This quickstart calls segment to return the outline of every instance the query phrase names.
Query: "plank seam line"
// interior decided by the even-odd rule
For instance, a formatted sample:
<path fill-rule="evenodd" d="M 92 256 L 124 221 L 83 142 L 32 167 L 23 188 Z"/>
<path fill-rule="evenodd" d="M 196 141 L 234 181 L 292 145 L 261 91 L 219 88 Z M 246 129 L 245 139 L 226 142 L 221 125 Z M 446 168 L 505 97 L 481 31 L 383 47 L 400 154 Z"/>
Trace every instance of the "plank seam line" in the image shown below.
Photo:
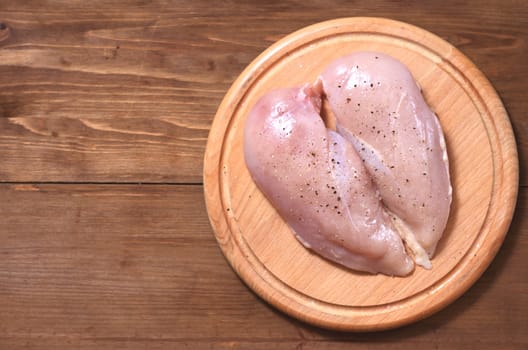
<path fill-rule="evenodd" d="M 203 182 L 88 182 L 90 181 L 84 182 L 82 181 L 78 182 L 56 181 L 0 181 L 0 185 L 129 185 L 127 186 L 134 185 L 161 186 L 203 186 Z"/>

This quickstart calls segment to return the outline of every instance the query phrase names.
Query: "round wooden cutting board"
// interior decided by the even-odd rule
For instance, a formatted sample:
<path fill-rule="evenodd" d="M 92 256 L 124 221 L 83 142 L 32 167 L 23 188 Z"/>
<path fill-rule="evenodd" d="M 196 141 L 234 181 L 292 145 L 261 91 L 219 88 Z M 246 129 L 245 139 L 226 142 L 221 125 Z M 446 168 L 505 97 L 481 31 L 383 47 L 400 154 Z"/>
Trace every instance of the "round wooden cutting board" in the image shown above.
<path fill-rule="evenodd" d="M 219 108 L 211 129 L 205 154 L 204 183 L 208 214 L 218 242 L 228 261 L 243 280 L 264 299 L 281 310 L 301 320 L 323 327 L 344 330 L 377 330 L 397 327 L 423 318 L 444 307 L 465 292 L 479 277 L 490 263 L 501 245 L 512 218 L 518 189 L 518 162 L 515 142 L 508 116 L 496 92 L 477 67 L 453 46 L 433 34 L 405 23 L 379 18 L 346 18 L 316 24 L 293 33 L 273 45 L 252 62 L 234 83 Z M 423 90 L 424 97 L 439 117 L 446 138 L 453 189 L 453 200 L 448 224 L 429 271 L 419 267 L 408 277 L 393 277 L 360 273 L 335 265 L 304 248 L 294 237 L 289 228 L 253 183 L 245 164 L 243 154 L 243 131 L 247 114 L 258 99 L 270 89 L 293 86 L 313 81 L 332 60 L 352 52 L 361 50 L 378 51 L 391 55 L 406 64 Z"/>

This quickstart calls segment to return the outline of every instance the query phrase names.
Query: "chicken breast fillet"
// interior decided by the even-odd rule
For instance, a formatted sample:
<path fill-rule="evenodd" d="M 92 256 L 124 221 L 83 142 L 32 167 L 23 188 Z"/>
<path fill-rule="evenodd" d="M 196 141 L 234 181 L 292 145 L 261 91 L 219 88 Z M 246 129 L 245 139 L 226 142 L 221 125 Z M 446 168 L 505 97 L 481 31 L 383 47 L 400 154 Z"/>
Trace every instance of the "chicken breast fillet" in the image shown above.
<path fill-rule="evenodd" d="M 321 93 L 308 84 L 300 88 L 293 88 L 271 91 L 259 100 L 249 114 L 244 131 L 244 152 L 246 164 L 256 184 L 292 229 L 301 243 L 324 257 L 352 269 L 374 273 L 403 276 L 411 272 L 414 266 L 412 259 L 407 255 L 402 241 L 380 199 L 376 187 L 352 144 L 337 133 L 327 129 L 320 115 Z"/>
<path fill-rule="evenodd" d="M 335 118 L 337 132 L 354 145 L 379 191 L 383 202 L 392 214 L 406 244 L 413 252 L 417 263 L 427 268 L 431 266 L 428 257 L 432 257 L 447 223 L 452 195 L 444 136 L 438 120 L 425 101 L 417 84 L 406 66 L 390 56 L 373 52 L 357 52 L 339 59 L 330 64 L 320 77 L 326 96 Z"/>

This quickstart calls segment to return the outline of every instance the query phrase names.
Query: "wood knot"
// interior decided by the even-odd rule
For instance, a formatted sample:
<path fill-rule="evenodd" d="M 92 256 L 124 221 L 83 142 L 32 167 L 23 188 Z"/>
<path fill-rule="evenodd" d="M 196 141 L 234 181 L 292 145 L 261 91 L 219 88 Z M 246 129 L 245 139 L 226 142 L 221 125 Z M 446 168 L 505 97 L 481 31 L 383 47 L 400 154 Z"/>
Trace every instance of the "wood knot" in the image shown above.
<path fill-rule="evenodd" d="M 9 28 L 4 22 L 0 22 L 0 41 L 2 41 L 8 38 L 10 33 L 10 29 Z"/>

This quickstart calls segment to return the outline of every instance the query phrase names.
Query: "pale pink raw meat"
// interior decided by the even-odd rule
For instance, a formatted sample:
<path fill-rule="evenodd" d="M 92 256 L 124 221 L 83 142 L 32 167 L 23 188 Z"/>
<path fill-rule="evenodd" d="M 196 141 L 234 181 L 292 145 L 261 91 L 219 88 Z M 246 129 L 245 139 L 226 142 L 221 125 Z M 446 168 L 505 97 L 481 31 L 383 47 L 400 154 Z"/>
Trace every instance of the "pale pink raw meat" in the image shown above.
<path fill-rule="evenodd" d="M 402 276 L 411 272 L 414 267 L 392 222 L 391 218 L 382 205 L 377 190 L 352 144 L 335 132 L 327 129 L 320 116 L 321 100 L 320 92 L 308 84 L 301 88 L 293 88 L 271 91 L 259 100 L 249 114 L 244 131 L 244 152 L 246 164 L 256 184 L 292 229 L 302 244 L 330 260 L 356 270 Z"/>
<path fill-rule="evenodd" d="M 383 202 L 394 216 L 396 224 L 408 246 L 413 252 L 417 263 L 428 268 L 438 242 L 446 226 L 451 202 L 451 189 L 445 141 L 438 119 L 426 103 L 417 84 L 409 71 L 401 62 L 384 54 L 372 52 L 357 52 L 339 59 L 330 64 L 320 77 L 327 99 L 335 117 L 337 131 L 354 145 L 379 191 Z"/>

